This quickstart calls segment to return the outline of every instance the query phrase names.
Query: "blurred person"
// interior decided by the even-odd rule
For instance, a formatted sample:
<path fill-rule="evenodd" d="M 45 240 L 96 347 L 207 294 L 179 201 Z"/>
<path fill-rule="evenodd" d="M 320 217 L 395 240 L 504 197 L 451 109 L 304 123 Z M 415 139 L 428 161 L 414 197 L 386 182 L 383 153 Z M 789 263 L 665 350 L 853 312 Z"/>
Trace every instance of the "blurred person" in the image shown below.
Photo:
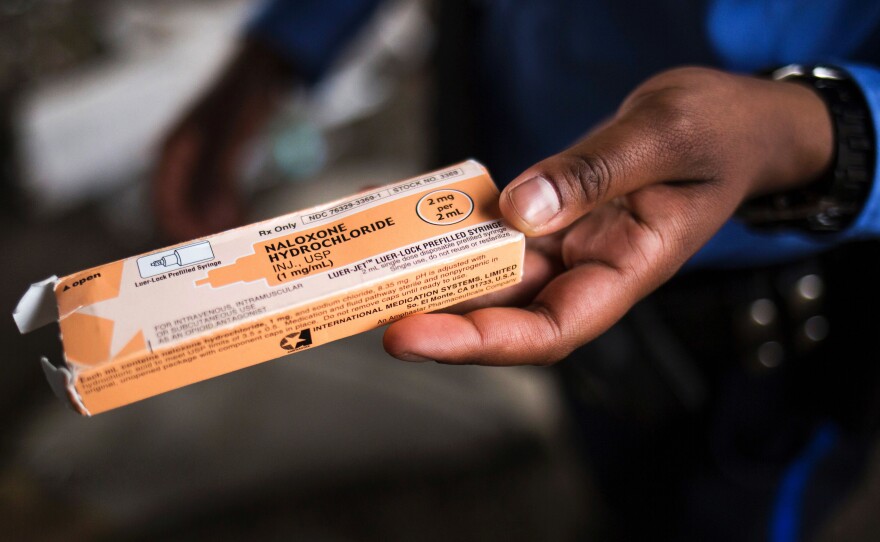
<path fill-rule="evenodd" d="M 523 284 L 469 303 L 460 314 L 416 315 L 390 325 L 383 338 L 386 351 L 403 360 L 494 365 L 551 364 L 568 357 L 562 375 L 572 379 L 584 376 L 578 367 L 603 366 L 603 360 L 640 360 L 628 374 L 635 379 L 667 380 L 667 386 L 613 382 L 623 389 L 598 394 L 628 405 L 603 415 L 565 379 L 585 434 L 586 447 L 619 534 L 681 539 L 790 540 L 817 533 L 856 483 L 876 428 L 872 398 L 877 371 L 864 365 L 864 331 L 877 322 L 857 309 L 878 298 L 871 279 L 873 241 L 880 232 L 880 192 L 874 187 L 880 84 L 880 3 L 862 1 L 695 0 L 634 5 L 612 1 L 502 0 L 442 4 L 441 42 L 457 42 L 464 54 L 456 71 L 437 79 L 438 97 L 466 85 L 470 153 L 486 164 L 503 188 L 500 205 L 506 219 L 530 238 Z M 155 206 L 160 226 L 174 241 L 192 238 L 240 224 L 244 209 L 233 178 L 245 145 L 269 118 L 291 85 L 314 85 L 379 2 L 374 0 L 269 1 L 247 27 L 238 55 L 166 139 L 154 184 Z M 662 375 L 646 375 L 642 360 Z"/>

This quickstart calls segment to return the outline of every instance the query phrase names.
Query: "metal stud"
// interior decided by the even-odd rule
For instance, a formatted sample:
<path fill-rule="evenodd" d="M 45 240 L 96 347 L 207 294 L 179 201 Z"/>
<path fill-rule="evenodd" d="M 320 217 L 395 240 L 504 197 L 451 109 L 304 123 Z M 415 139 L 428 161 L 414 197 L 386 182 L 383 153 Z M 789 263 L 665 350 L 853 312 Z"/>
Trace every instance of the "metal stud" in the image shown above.
<path fill-rule="evenodd" d="M 818 299 L 822 295 L 824 288 L 824 283 L 821 277 L 815 274 L 810 274 L 802 277 L 798 280 L 795 286 L 798 296 L 804 300 L 812 301 Z"/>
<path fill-rule="evenodd" d="M 749 314 L 752 321 L 759 326 L 767 326 L 774 322 L 777 316 L 777 308 L 775 304 L 772 300 L 765 298 L 757 299 L 750 305 Z"/>
<path fill-rule="evenodd" d="M 817 315 L 808 319 L 803 326 L 804 335 L 810 340 L 814 342 L 819 342 L 823 340 L 827 337 L 829 330 L 829 321 L 824 315 Z"/>
<path fill-rule="evenodd" d="M 769 341 L 762 344 L 758 349 L 757 354 L 758 360 L 765 368 L 774 368 L 779 366 L 782 362 L 784 358 L 784 350 L 781 344 L 776 341 Z"/>

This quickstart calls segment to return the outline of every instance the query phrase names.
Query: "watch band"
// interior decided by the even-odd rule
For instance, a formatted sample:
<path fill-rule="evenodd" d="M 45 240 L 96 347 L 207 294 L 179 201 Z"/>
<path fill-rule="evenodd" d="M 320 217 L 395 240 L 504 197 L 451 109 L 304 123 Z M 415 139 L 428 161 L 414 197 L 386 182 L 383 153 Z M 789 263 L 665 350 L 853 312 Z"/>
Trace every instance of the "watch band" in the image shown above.
<path fill-rule="evenodd" d="M 833 67 L 789 65 L 771 72 L 771 79 L 794 81 L 805 84 L 816 90 L 827 106 L 832 119 L 835 143 L 834 155 L 829 173 L 807 186 L 791 191 L 763 196 L 745 202 L 737 212 L 737 217 L 756 227 L 773 229 L 792 228 L 815 232 L 835 232 L 843 230 L 857 217 L 870 192 L 876 155 L 876 143 L 870 110 L 859 86 L 843 72 Z"/>

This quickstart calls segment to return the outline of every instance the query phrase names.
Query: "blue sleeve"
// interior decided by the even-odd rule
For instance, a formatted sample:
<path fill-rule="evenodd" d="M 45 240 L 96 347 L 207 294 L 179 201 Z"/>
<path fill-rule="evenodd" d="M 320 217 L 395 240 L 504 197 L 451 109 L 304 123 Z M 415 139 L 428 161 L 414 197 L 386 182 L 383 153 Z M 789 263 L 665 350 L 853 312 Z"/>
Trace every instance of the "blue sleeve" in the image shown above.
<path fill-rule="evenodd" d="M 875 149 L 875 158 L 874 171 L 870 172 L 872 180 L 872 186 L 870 194 L 862 211 L 853 224 L 843 235 L 848 239 L 859 239 L 880 236 L 880 179 L 878 173 L 878 164 L 880 164 L 880 150 Z M 844 64 L 839 66 L 847 71 L 860 87 L 866 99 L 871 114 L 874 134 L 875 147 L 880 147 L 880 138 L 878 130 L 880 126 L 880 69 L 874 67 L 856 64 Z"/>
<path fill-rule="evenodd" d="M 842 233 L 831 235 L 815 235 L 797 232 L 784 232 L 766 233 L 752 230 L 736 220 L 731 220 L 699 251 L 688 261 L 687 268 L 730 268 L 767 265 L 783 262 L 813 254 L 851 240 L 880 237 L 880 181 L 878 177 L 878 164 L 880 160 L 876 158 L 873 171 L 869 172 L 872 179 L 872 187 L 864 207 L 854 222 Z M 859 64 L 835 63 L 850 75 L 860 87 L 866 99 L 872 116 L 875 144 L 880 143 L 878 128 L 880 124 L 880 69 Z"/>
<path fill-rule="evenodd" d="M 290 60 L 300 76 L 311 84 L 322 76 L 346 42 L 368 18 L 381 0 L 270 0 L 263 4 L 247 27 L 248 34 L 258 37 Z"/>

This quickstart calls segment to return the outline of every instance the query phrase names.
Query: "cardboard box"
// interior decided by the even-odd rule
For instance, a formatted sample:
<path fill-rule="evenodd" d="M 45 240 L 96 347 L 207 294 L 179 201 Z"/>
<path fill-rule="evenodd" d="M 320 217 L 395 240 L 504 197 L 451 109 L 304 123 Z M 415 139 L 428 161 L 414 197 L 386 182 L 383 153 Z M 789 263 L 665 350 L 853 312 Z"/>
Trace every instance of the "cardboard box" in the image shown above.
<path fill-rule="evenodd" d="M 439 309 L 520 281 L 525 237 L 502 222 L 498 208 L 498 191 L 483 165 L 471 161 L 324 205 L 79 272 L 59 279 L 54 277 L 33 285 L 13 313 L 22 333 L 58 319 L 65 355 L 63 366 L 42 360 L 53 388 L 81 414 L 96 414 L 161 393 L 384 325 L 407 315 Z"/>

